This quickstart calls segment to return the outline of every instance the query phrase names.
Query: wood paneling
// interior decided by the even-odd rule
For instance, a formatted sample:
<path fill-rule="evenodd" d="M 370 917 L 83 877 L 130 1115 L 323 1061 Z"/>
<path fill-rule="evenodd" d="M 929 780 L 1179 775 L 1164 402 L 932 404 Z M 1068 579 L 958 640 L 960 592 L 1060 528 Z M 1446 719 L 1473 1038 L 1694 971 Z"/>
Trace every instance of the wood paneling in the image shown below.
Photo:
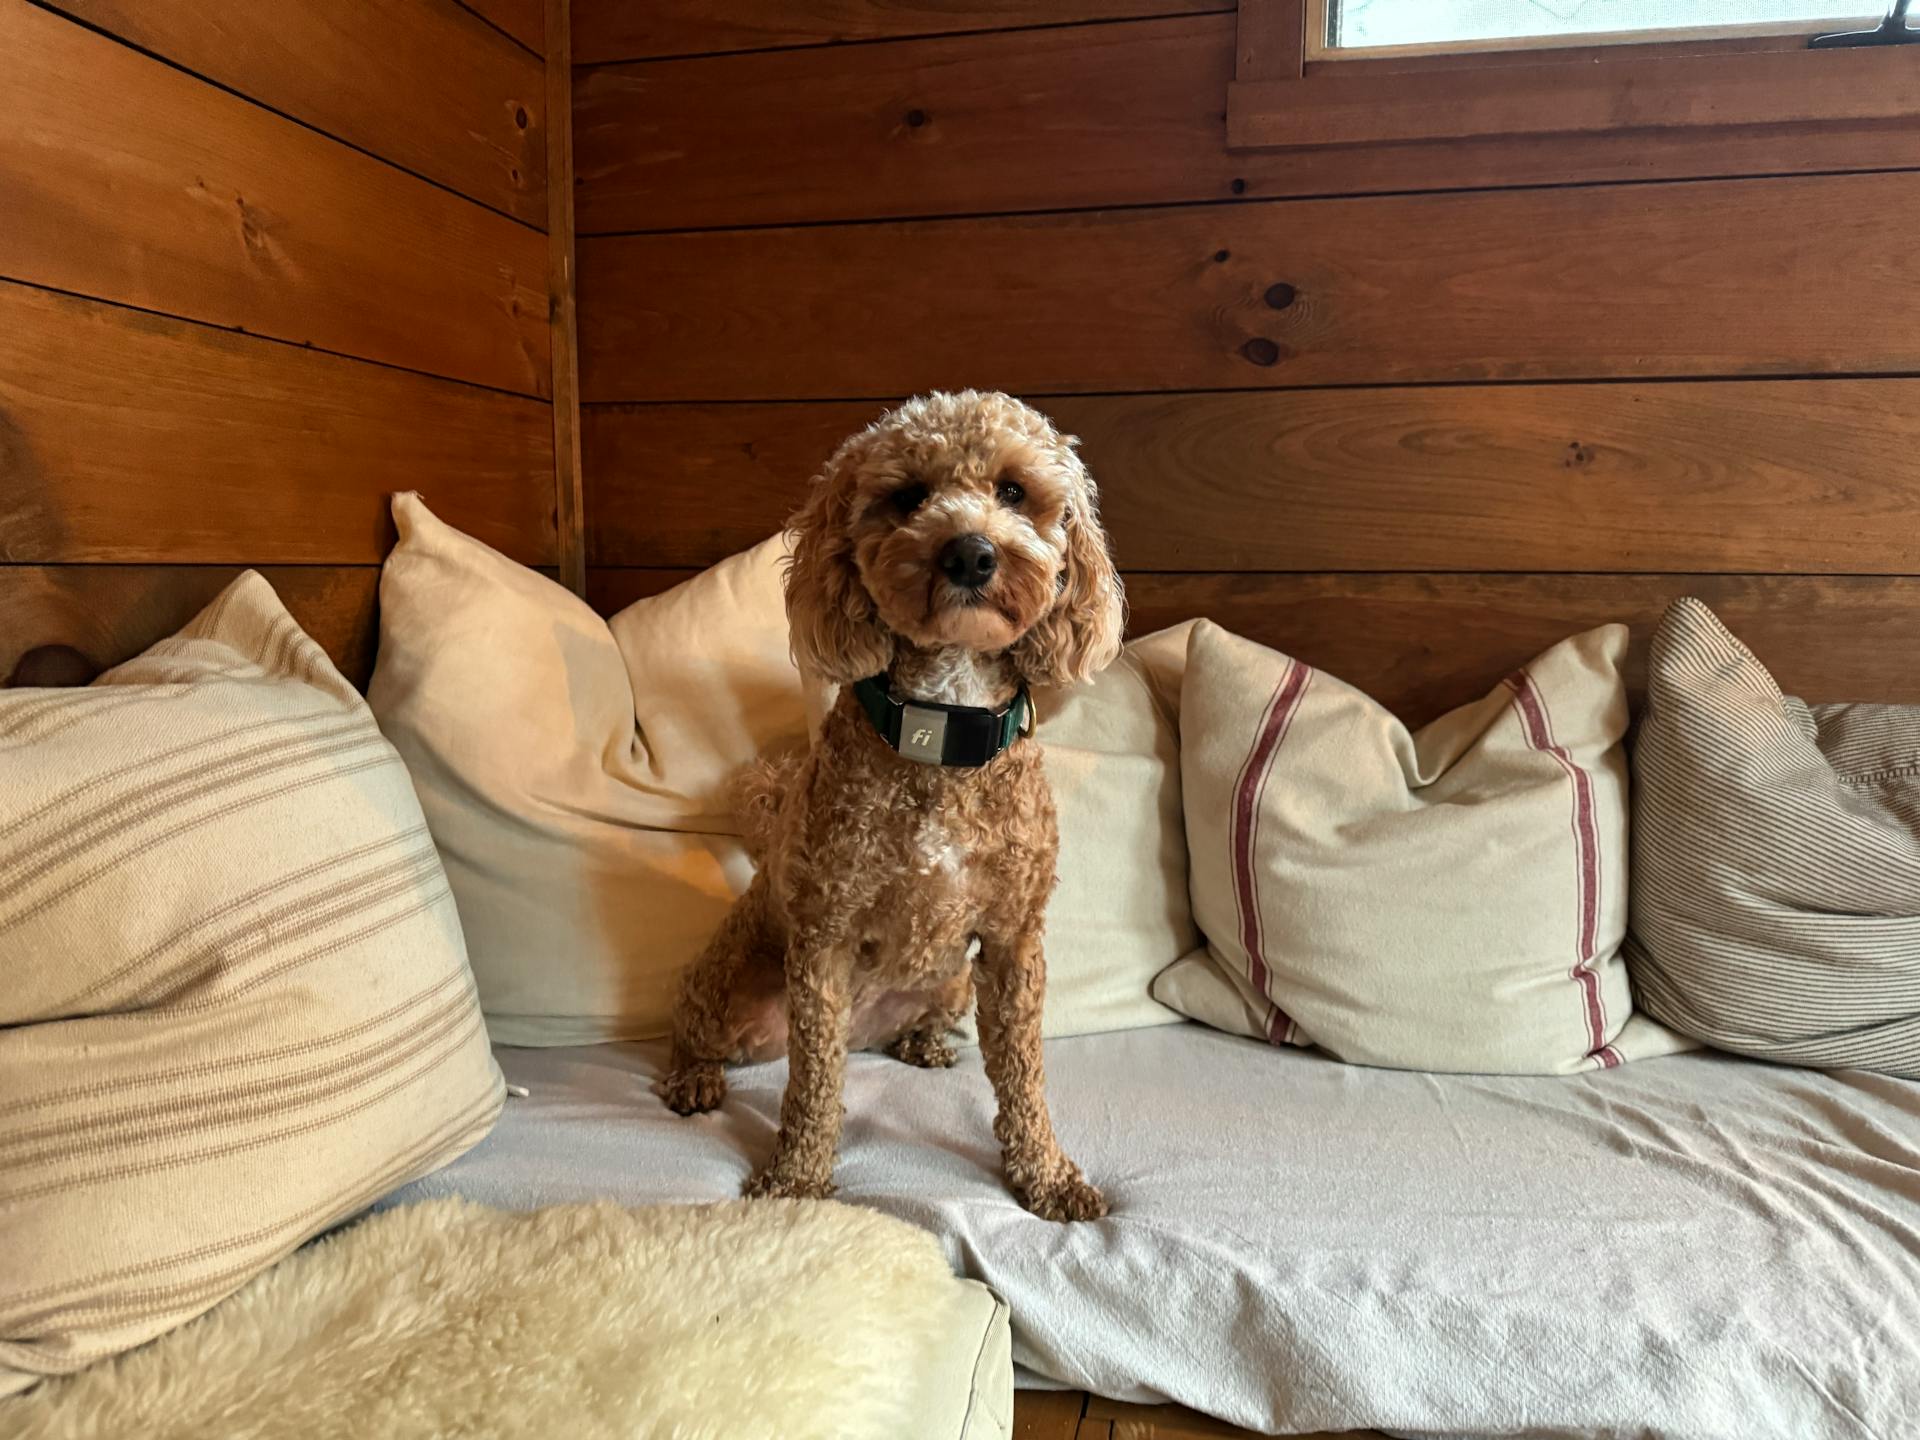
<path fill-rule="evenodd" d="M 487 20 L 494 27 L 515 39 L 536 54 L 545 55 L 547 46 L 544 0 L 458 0 L 464 7 Z M 608 0 L 609 4 L 627 5 L 630 0 Z"/>
<path fill-rule="evenodd" d="M 581 233 L 900 215 L 951 214 L 1227 196 L 1233 171 L 1223 146 L 1222 109 L 1232 70 L 1232 13 L 1170 20 L 871 46 L 588 69 L 580 73 L 575 95 Z M 768 134 L 782 137 L 772 153 L 759 140 Z"/>
<path fill-rule="evenodd" d="M 755 542 L 782 526 L 803 499 L 807 483 L 843 438 L 879 416 L 885 407 L 882 401 L 812 404 L 649 406 L 585 406 L 581 415 L 590 565 L 706 566 Z"/>
<path fill-rule="evenodd" d="M 1615 621 L 1635 627 L 1628 682 L 1635 695 L 1643 688 L 1646 641 L 1671 598 L 1692 593 L 1707 602 L 1772 670 L 1785 690 L 1811 699 L 1920 703 L 1920 669 L 1913 664 L 1914 635 L 1920 632 L 1920 578 L 1568 575 L 1317 574 L 1313 575 L 1145 575 L 1128 577 L 1132 631 L 1139 634 L 1202 615 L 1250 638 L 1298 656 L 1374 696 L 1417 724 L 1482 694 L 1505 673 L 1570 634 Z"/>
<path fill-rule="evenodd" d="M 1494 379 L 1920 371 L 1920 269 L 1907 262 L 1920 216 L 1920 173 L 1317 201 L 1080 215 L 581 239 L 581 376 L 585 400 L 844 398 L 969 385 L 1042 393 Z"/>
<path fill-rule="evenodd" d="M 1714 383 L 1410 387 L 1044 399 L 1034 402 L 1083 440 L 1083 454 L 1101 486 L 1104 518 L 1122 565 L 1133 570 L 1439 570 L 1909 573 L 1920 569 L 1920 380 L 1836 380 Z M 876 418 L 881 403 L 589 406 L 584 417 L 593 564 L 701 567 L 765 538 L 798 507 L 808 480 L 843 437 Z"/>
<path fill-rule="evenodd" d="M 722 6 L 706 0 L 582 0 L 573 16 L 573 45 L 576 63 L 589 63 L 797 46 L 828 46 L 846 42 L 1051 25 L 1233 9 L 1221 0 L 948 0 L 822 0 L 800 5 L 791 0 L 734 0 Z"/>
<path fill-rule="evenodd" d="M 1920 704 L 1920 668 L 1914 664 L 1914 636 L 1920 633 L 1920 577 L 1848 577 L 1572 574 L 1133 574 L 1126 577 L 1131 633 L 1139 636 L 1192 618 L 1209 618 L 1237 633 L 1297 656 L 1361 689 L 1417 724 L 1483 694 L 1506 673 L 1570 634 L 1615 621 L 1635 628 L 1628 683 L 1637 696 L 1643 686 L 1646 640 L 1671 599 L 1690 594 L 1705 600 L 1774 673 L 1785 690 L 1814 701 L 1853 700 Z M 688 579 L 695 571 L 594 568 L 588 573 L 588 599 L 604 615 Z"/>
<path fill-rule="evenodd" d="M 1080 1392 L 1020 1390 L 1015 1392 L 1012 1440 L 1074 1440 L 1087 1397 Z"/>
<path fill-rule="evenodd" d="M 1693 176 L 1881 168 L 1920 165 L 1920 132 L 1909 122 L 1719 130 L 1707 138 L 1662 132 L 1462 143 L 1348 147 L 1334 151 L 1236 152 L 1228 149 L 1224 102 L 1234 70 L 1235 16 L 1222 14 L 1120 24 L 581 70 L 575 90 L 582 233 L 1084 208 L 1189 201 Z M 1337 68 L 1297 84 L 1303 103 L 1353 84 Z M 1398 83 L 1461 86 L 1461 77 L 1384 75 L 1365 82 L 1391 93 Z M 1912 70 L 1912 57 L 1891 54 L 1860 63 Z M 1762 64 L 1804 59 L 1801 54 L 1757 57 Z"/>
<path fill-rule="evenodd" d="M 1087 1396 L 1085 1418 L 1080 1421 L 1075 1440 L 1256 1440 L 1257 1432 L 1242 1429 L 1176 1405 L 1126 1405 L 1096 1396 Z M 1298 1435 L 1295 1440 L 1385 1440 L 1376 1431 L 1320 1432 Z"/>
<path fill-rule="evenodd" d="M 52 0 L 54 7 L 376 155 L 540 228 L 546 227 L 545 85 L 540 61 L 452 0 L 287 0 L 274 4 L 236 4 L 229 0 Z"/>
<path fill-rule="evenodd" d="M 544 394 L 550 382 L 544 236 L 21 0 L 0 0 L 0 74 L 12 102 L 13 120 L 0 129 L 0 276 L 524 393 Z"/>
<path fill-rule="evenodd" d="M 93 671 L 122 662 L 177 631 L 242 570 L 233 566 L 0 566 L 0 680 L 12 674 L 22 656 L 41 647 L 63 646 L 79 652 Z M 371 672 L 376 635 L 377 567 L 316 567 L 260 567 L 292 615 L 353 683 L 363 688 Z"/>
<path fill-rule="evenodd" d="M 546 61 L 547 98 L 553 120 L 549 130 L 549 305 L 551 335 L 554 498 L 560 544 L 558 558 L 561 583 L 578 594 L 584 594 L 586 553 L 581 451 L 574 254 L 573 167 L 569 95 L 571 83 L 569 0 L 546 0 L 548 29 L 554 40 Z"/>
<path fill-rule="evenodd" d="M 691 569 L 644 569 L 589 566 L 586 578 L 586 598 L 598 613 L 609 617 L 637 600 L 661 593 L 698 573 Z"/>
<path fill-rule="evenodd" d="M 0 282 L 0 561 L 379 562 L 393 538 L 386 498 L 395 490 L 420 489 L 446 520 L 527 564 L 552 563 L 555 553 L 551 412 L 541 403 L 135 311 Z"/>

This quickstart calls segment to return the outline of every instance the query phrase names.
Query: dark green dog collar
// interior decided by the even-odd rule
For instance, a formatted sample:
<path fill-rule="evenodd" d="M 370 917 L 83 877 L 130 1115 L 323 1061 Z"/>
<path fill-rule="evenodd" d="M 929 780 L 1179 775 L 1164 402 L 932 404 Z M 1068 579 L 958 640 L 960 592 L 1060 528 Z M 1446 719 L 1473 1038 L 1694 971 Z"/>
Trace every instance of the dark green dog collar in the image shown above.
<path fill-rule="evenodd" d="M 852 688 L 879 736 L 901 756 L 924 764 L 957 767 L 983 767 L 1032 728 L 1033 708 L 1024 685 L 1002 709 L 903 701 L 892 696 L 884 675 L 858 681 Z"/>

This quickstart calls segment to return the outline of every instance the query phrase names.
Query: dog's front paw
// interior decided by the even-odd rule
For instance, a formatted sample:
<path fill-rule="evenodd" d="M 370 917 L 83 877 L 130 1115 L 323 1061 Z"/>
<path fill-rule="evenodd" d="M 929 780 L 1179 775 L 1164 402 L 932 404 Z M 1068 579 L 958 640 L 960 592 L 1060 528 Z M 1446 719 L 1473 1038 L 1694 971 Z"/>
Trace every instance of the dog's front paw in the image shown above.
<path fill-rule="evenodd" d="M 722 1065 L 717 1062 L 695 1061 L 673 1070 L 657 1085 L 658 1093 L 669 1108 L 683 1116 L 713 1111 L 723 1102 L 727 1092 L 727 1083 Z"/>
<path fill-rule="evenodd" d="M 1108 1203 L 1100 1191 L 1076 1172 L 1071 1172 L 1056 1179 L 1031 1186 L 1019 1197 L 1025 1208 L 1040 1218 L 1057 1222 L 1096 1220 L 1108 1214 Z"/>
<path fill-rule="evenodd" d="M 742 1196 L 751 1199 L 765 1198 L 828 1199 L 835 1193 L 835 1187 L 830 1177 L 797 1174 L 770 1163 L 751 1175 L 742 1186 Z"/>

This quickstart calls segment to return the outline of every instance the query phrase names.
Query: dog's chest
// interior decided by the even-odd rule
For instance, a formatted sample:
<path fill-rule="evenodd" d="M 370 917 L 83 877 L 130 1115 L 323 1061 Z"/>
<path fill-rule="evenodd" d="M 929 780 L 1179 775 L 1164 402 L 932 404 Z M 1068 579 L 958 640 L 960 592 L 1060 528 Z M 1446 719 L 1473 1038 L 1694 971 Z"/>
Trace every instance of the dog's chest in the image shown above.
<path fill-rule="evenodd" d="M 948 820 L 937 811 L 929 811 L 920 815 L 909 840 L 908 867 L 913 876 L 933 886 L 959 891 L 964 889 L 967 853 L 965 846 Z"/>
<path fill-rule="evenodd" d="M 982 847 L 988 843 L 969 826 L 966 818 L 935 807 L 913 809 L 901 827 L 893 882 L 884 886 L 864 916 L 862 954 L 871 973 L 892 983 L 946 975 L 964 969 L 969 947 L 988 907 L 984 891 L 991 867 L 983 863 Z"/>

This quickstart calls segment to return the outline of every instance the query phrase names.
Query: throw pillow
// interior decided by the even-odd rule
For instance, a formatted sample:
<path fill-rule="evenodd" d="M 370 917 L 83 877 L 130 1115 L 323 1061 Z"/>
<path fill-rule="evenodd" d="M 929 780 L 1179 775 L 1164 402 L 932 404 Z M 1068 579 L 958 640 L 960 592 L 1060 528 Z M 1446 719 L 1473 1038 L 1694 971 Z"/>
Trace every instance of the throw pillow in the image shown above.
<path fill-rule="evenodd" d="M 1920 1079 L 1920 707 L 1807 704 L 1783 695 L 1770 673 L 1697 599 L 1681 599 L 1670 608 L 1653 641 L 1645 714 L 1637 741 L 1631 962 L 1645 1008 L 1675 1029 L 1720 1048 L 1770 1060 L 1820 1067 L 1861 1067 Z"/>
<path fill-rule="evenodd" d="M 80 690 L 0 690 L 0 1395 L 135 1346 L 203 1312 L 308 1238 L 467 1150 L 489 1130 L 502 1100 L 445 878 L 405 770 L 361 699 L 281 606 L 265 580 L 249 571 L 180 633 Z"/>
<path fill-rule="evenodd" d="M 785 546 L 777 537 L 607 621 L 566 589 L 437 520 L 417 495 L 402 494 L 392 504 L 400 538 L 381 576 L 380 652 L 367 698 L 408 765 L 457 899 L 481 999 L 495 1040 L 509 1044 L 558 1046 L 665 1034 L 678 978 L 752 875 L 726 796 L 732 774 L 757 753 L 805 743 L 806 715 L 800 678 L 788 655 L 779 569 Z"/>
<path fill-rule="evenodd" d="M 1155 994 L 1195 1018 L 1283 1043 L 1316 1044 L 1345 1061 L 1404 1068 L 1495 1073 L 1560 1073 L 1612 1065 L 1674 1044 L 1653 1025 L 1626 1030 L 1633 1003 L 1620 951 L 1627 916 L 1627 699 L 1620 671 L 1627 631 L 1612 625 L 1562 642 L 1511 676 L 1485 698 L 1413 732 L 1363 693 L 1298 661 L 1202 621 L 1192 632 L 1181 697 L 1182 772 L 1195 916 L 1208 941 L 1209 964 L 1189 959 L 1162 977 Z"/>

